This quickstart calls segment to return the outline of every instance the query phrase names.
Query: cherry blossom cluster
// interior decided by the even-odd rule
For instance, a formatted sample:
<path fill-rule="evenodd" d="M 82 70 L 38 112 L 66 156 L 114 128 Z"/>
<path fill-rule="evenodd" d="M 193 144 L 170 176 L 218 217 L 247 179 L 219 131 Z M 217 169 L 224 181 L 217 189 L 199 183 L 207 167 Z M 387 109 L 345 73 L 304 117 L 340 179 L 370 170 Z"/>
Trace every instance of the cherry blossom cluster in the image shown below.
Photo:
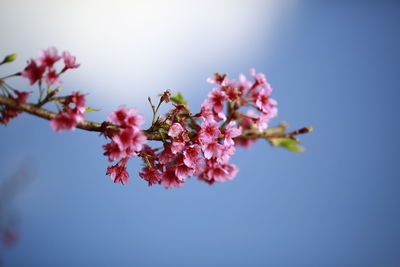
<path fill-rule="evenodd" d="M 195 115 L 190 114 L 187 105 L 181 104 L 175 105 L 174 109 L 168 113 L 164 119 L 159 118 L 152 128 L 167 132 L 161 149 L 154 149 L 146 145 L 139 154 L 144 161 L 145 165 L 139 175 L 151 185 L 156 184 L 161 184 L 168 188 L 181 187 L 187 178 L 191 176 L 197 176 L 199 180 L 209 183 L 229 181 L 235 177 L 238 171 L 238 167 L 229 163 L 231 156 L 236 152 L 235 145 L 248 145 L 256 140 L 251 140 L 246 143 L 235 138 L 241 135 L 242 131 L 256 127 L 261 131 L 267 128 L 269 120 L 277 115 L 276 101 L 269 97 L 272 90 L 264 75 L 256 72 L 252 68 L 251 73 L 255 81 L 249 82 L 244 75 L 240 75 L 239 81 L 226 79 L 226 75 L 215 74 L 213 78 L 208 79 L 209 82 L 217 85 L 209 94 L 207 99 L 202 103 L 201 112 Z M 238 110 L 243 107 L 258 109 L 258 115 L 252 110 L 247 110 L 246 115 Z"/>
<path fill-rule="evenodd" d="M 85 95 L 83 95 L 78 92 L 73 92 L 73 94 L 64 98 L 57 99 L 57 102 L 62 105 L 62 110 L 60 110 L 56 117 L 50 121 L 50 125 L 55 132 L 59 132 L 63 130 L 74 130 L 77 124 L 84 121 L 85 103 Z"/>
<path fill-rule="evenodd" d="M 51 126 L 54 131 L 58 132 L 62 130 L 72 130 L 76 128 L 76 125 L 84 120 L 85 102 L 85 96 L 75 91 L 72 95 L 59 98 L 52 98 L 59 92 L 61 88 L 52 89 L 52 85 L 61 85 L 61 80 L 60 76 L 68 70 L 77 68 L 81 65 L 76 63 L 76 58 L 66 51 L 59 55 L 56 47 L 51 47 L 41 51 L 41 56 L 36 59 L 31 59 L 23 71 L 15 74 L 14 76 L 22 76 L 29 80 L 30 85 L 38 83 L 40 94 L 40 98 L 37 105 L 41 106 L 51 101 L 56 102 L 59 106 L 60 111 L 56 117 L 51 120 Z M 3 95 L 18 102 L 20 104 L 24 104 L 29 96 L 29 92 L 21 92 L 7 85 L 4 81 L 0 80 L 0 85 Z M 4 107 L 0 109 L 1 114 L 0 123 L 7 124 L 11 119 L 16 117 L 21 111 Z M 63 67 L 58 71 L 56 67 L 57 63 L 62 60 Z M 47 95 L 44 99 L 45 90 L 43 86 L 44 81 L 47 86 Z"/>
<path fill-rule="evenodd" d="M 59 55 L 57 49 L 54 47 L 50 47 L 46 50 L 41 50 L 41 56 L 37 59 L 33 59 L 28 62 L 28 66 L 22 71 L 20 75 L 28 79 L 29 79 L 31 86 L 37 82 L 42 83 L 43 79 L 48 86 L 52 86 L 56 84 L 61 84 L 60 75 L 70 69 L 78 68 L 81 65 L 76 63 L 76 58 L 66 51 Z M 56 71 L 55 64 L 62 59 L 65 66 L 60 71 Z"/>
<path fill-rule="evenodd" d="M 115 183 L 120 182 L 123 184 L 129 183 L 128 179 L 129 175 L 126 169 L 127 160 L 137 155 L 137 152 L 142 150 L 143 145 L 146 141 L 146 137 L 140 128 L 144 121 L 144 117 L 137 113 L 136 109 L 132 108 L 128 108 L 124 106 L 120 106 L 117 110 L 109 115 L 108 119 L 115 125 L 121 127 L 121 129 L 118 133 L 106 132 L 105 135 L 111 138 L 111 142 L 103 146 L 105 151 L 104 153 L 110 162 L 119 161 L 114 165 L 108 167 L 106 174 L 109 174 Z"/>
<path fill-rule="evenodd" d="M 0 79 L 1 94 L 14 104 L 0 104 L 0 123 L 6 124 L 24 110 L 50 120 L 51 128 L 56 132 L 78 128 L 101 132 L 110 141 L 103 146 L 104 154 L 112 165 L 107 168 L 106 174 L 111 176 L 112 182 L 125 184 L 130 183 L 127 168 L 128 161 L 135 157 L 140 157 L 144 164 L 139 176 L 150 185 L 159 184 L 167 188 L 181 187 L 189 177 L 196 176 L 200 180 L 210 184 L 232 180 L 240 169 L 230 162 L 238 146 L 250 147 L 259 138 L 267 138 L 259 134 L 265 132 L 271 119 L 277 115 L 277 102 L 271 97 L 272 89 L 264 74 L 257 73 L 254 68 L 250 70 L 251 81 L 243 73 L 236 79 L 228 79 L 226 74 L 215 73 L 213 77 L 206 80 L 215 86 L 203 102 L 199 113 L 193 113 L 180 93 L 173 95 L 168 90 L 159 96 L 159 104 L 154 106 L 150 97 L 149 101 L 153 112 L 153 117 L 150 127 L 145 130 L 141 128 L 145 118 L 134 108 L 121 106 L 115 111 L 109 114 L 108 119 L 100 125 L 93 122 L 85 121 L 84 113 L 95 110 L 85 106 L 85 95 L 78 92 L 65 96 L 59 96 L 61 81 L 60 76 L 68 70 L 78 68 L 75 57 L 68 52 L 59 53 L 54 46 L 42 51 L 40 58 L 30 60 L 23 71 Z M 31 85 L 38 84 L 40 96 L 36 104 L 26 103 L 31 92 L 21 92 L 5 83 L 5 79 L 13 76 L 21 76 L 28 79 Z M 294 151 L 300 151 L 297 140 L 293 135 L 312 131 L 311 127 L 292 132 L 292 135 L 283 133 L 281 129 L 282 137 L 268 140 L 274 145 L 279 145 Z M 172 109 L 163 116 L 157 114 L 160 104 L 172 102 Z M 55 103 L 59 109 L 57 113 L 41 109 L 50 102 Z M 10 54 L 0 65 L 14 60 Z M 147 140 L 156 140 L 159 145 L 149 145 Z"/>
<path fill-rule="evenodd" d="M 26 103 L 30 93 L 28 92 L 23 92 L 12 88 L 7 86 L 1 79 L 0 82 L 0 87 L 3 94 L 4 95 L 20 104 L 20 105 Z M 0 106 L 0 123 L 6 125 L 10 122 L 11 119 L 16 118 L 19 114 L 23 113 L 21 111 L 11 108 L 3 106 Z"/>

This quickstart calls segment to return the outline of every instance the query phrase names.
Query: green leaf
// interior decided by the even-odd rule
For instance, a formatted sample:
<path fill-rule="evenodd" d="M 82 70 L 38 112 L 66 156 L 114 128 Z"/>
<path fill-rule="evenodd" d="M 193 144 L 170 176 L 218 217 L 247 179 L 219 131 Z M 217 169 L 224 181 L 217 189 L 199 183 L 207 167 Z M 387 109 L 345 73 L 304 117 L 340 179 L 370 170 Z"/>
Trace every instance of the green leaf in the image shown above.
<path fill-rule="evenodd" d="M 93 112 L 96 111 L 101 111 L 99 109 L 95 109 L 90 107 L 85 107 L 85 108 L 84 112 L 87 113 Z"/>
<path fill-rule="evenodd" d="M 9 54 L 11 55 L 7 55 L 1 63 L 1 64 L 13 62 L 17 57 L 17 55 L 15 54 Z"/>
<path fill-rule="evenodd" d="M 270 140 L 270 143 L 274 146 L 279 146 L 287 149 L 292 152 L 303 152 L 304 150 L 304 148 L 298 145 L 299 143 L 299 141 L 295 139 L 289 138 L 274 138 Z"/>
<path fill-rule="evenodd" d="M 186 100 L 185 100 L 180 92 L 178 92 L 178 93 L 171 97 L 170 100 L 175 103 L 178 104 L 180 104 L 187 105 L 187 104 Z"/>

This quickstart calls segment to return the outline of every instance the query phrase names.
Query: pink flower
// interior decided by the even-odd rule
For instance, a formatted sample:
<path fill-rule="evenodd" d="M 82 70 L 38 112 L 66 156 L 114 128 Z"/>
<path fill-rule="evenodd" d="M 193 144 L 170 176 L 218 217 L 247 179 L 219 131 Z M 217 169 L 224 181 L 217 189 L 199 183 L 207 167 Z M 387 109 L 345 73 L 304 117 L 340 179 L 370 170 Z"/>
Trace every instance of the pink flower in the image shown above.
<path fill-rule="evenodd" d="M 238 171 L 239 170 L 237 166 L 229 164 L 218 164 L 215 159 L 211 160 L 207 160 L 206 162 L 206 166 L 205 171 L 201 174 L 199 175 L 199 179 L 204 181 L 210 184 L 212 184 L 215 182 L 223 182 L 231 180 L 235 177 Z"/>
<path fill-rule="evenodd" d="M 116 160 L 121 159 L 127 156 L 125 151 L 121 150 L 120 149 L 118 145 L 114 142 L 113 141 L 105 145 L 103 145 L 103 149 L 106 151 L 102 154 L 108 157 L 109 162 L 112 162 Z"/>
<path fill-rule="evenodd" d="M 132 146 L 132 143 L 134 132 L 132 128 L 127 128 L 125 129 L 124 129 L 114 136 L 112 139 L 118 146 L 120 150 L 124 150 Z"/>
<path fill-rule="evenodd" d="M 146 137 L 140 129 L 135 129 L 137 130 L 134 130 L 133 134 L 131 147 L 133 151 L 140 151 L 145 143 L 146 143 L 147 139 Z"/>
<path fill-rule="evenodd" d="M 240 74 L 239 77 L 239 85 L 238 83 L 239 90 L 244 91 L 250 89 L 252 85 L 252 82 L 249 81 L 244 74 Z"/>
<path fill-rule="evenodd" d="M 116 111 L 109 114 L 108 119 L 115 124 L 124 127 L 139 127 L 143 124 L 144 120 L 144 118 L 142 115 L 138 114 L 136 109 L 134 108 L 129 109 L 124 106 L 120 106 Z"/>
<path fill-rule="evenodd" d="M 277 101 L 271 98 L 270 98 L 266 91 L 266 90 L 263 89 L 258 93 L 255 104 L 259 110 L 265 113 L 269 112 L 272 108 L 272 107 L 277 105 Z"/>
<path fill-rule="evenodd" d="M 251 70 L 250 68 L 250 73 L 253 78 L 254 78 L 256 82 L 255 86 L 260 86 L 267 89 L 270 89 L 270 85 L 267 81 L 265 75 L 262 73 L 256 73 L 256 71 L 253 67 Z"/>
<path fill-rule="evenodd" d="M 157 170 L 157 169 L 146 166 L 141 170 L 143 171 L 139 173 L 140 177 L 147 181 L 148 182 L 148 186 L 152 186 L 154 184 L 158 184 L 161 182 L 162 174 L 160 174 Z"/>
<path fill-rule="evenodd" d="M 215 157 L 220 157 L 223 150 L 223 145 L 222 145 L 215 141 L 213 141 L 202 146 L 202 149 L 204 153 L 204 157 L 207 159 L 209 159 L 214 156 Z"/>
<path fill-rule="evenodd" d="M 66 51 L 62 53 L 62 57 L 64 61 L 65 66 L 64 69 L 65 69 L 64 72 L 67 69 L 72 69 L 77 68 L 81 65 L 76 63 L 76 57 L 71 55 L 70 54 L 68 51 Z"/>
<path fill-rule="evenodd" d="M 41 80 L 45 71 L 45 67 L 43 66 L 39 66 L 36 61 L 32 60 L 31 60 L 27 67 L 21 72 L 21 76 L 26 78 L 29 79 L 31 85 L 35 84 L 36 82 Z"/>
<path fill-rule="evenodd" d="M 203 119 L 207 121 L 210 120 L 214 120 L 214 113 L 212 109 L 212 106 L 209 100 L 210 99 L 205 99 L 202 104 L 201 108 L 201 112 L 200 114 Z"/>
<path fill-rule="evenodd" d="M 186 178 L 193 175 L 195 171 L 194 169 L 185 165 L 183 157 L 181 155 L 177 157 L 174 162 L 175 168 L 175 174 L 179 179 L 180 181 L 184 182 Z"/>
<path fill-rule="evenodd" d="M 231 121 L 227 126 L 224 132 L 223 132 L 225 136 L 224 143 L 227 144 L 233 145 L 234 143 L 233 138 L 234 138 L 241 135 L 242 131 L 241 128 L 237 128 L 236 126 L 236 122 L 235 121 Z"/>
<path fill-rule="evenodd" d="M 169 189 L 175 187 L 180 188 L 178 187 L 182 187 L 183 182 L 176 176 L 175 171 L 173 168 L 167 168 L 167 169 L 162 175 L 162 177 L 161 184 L 166 187 L 165 188 Z"/>
<path fill-rule="evenodd" d="M 199 132 L 199 140 L 204 144 L 212 142 L 215 138 L 218 138 L 221 134 L 220 129 L 219 131 L 218 125 L 215 121 L 211 120 L 206 120 L 208 121 L 204 121 L 201 125 L 201 128 Z"/>
<path fill-rule="evenodd" d="M 223 164 L 228 163 L 231 157 L 236 151 L 234 145 L 228 144 L 224 144 L 220 152 L 220 156 L 218 157 L 217 158 L 217 162 L 221 164 Z"/>
<path fill-rule="evenodd" d="M 265 113 L 261 113 L 259 117 L 256 119 L 256 123 L 258 130 L 258 131 L 262 131 L 268 128 L 268 124 L 271 118 L 271 116 L 270 115 Z"/>
<path fill-rule="evenodd" d="M 55 63 L 60 59 L 61 59 L 61 56 L 58 55 L 58 52 L 56 48 L 54 47 L 50 47 L 46 50 L 43 50 L 41 51 L 42 55 L 38 60 L 39 63 L 43 66 L 50 68 L 52 68 Z"/>
<path fill-rule="evenodd" d="M 59 132 L 63 130 L 73 130 L 75 129 L 77 124 L 83 120 L 83 116 L 81 114 L 77 114 L 73 112 L 70 110 L 66 111 L 64 111 L 60 112 L 57 116 L 50 121 L 50 124 L 52 128 L 55 132 Z"/>
<path fill-rule="evenodd" d="M 225 115 L 223 111 L 224 109 L 224 103 L 223 103 L 227 98 L 226 93 L 219 88 L 214 88 L 208 95 L 209 98 L 208 99 L 212 108 L 212 109 L 219 118 L 224 120 L 225 118 L 226 120 Z"/>
<path fill-rule="evenodd" d="M 183 153 L 184 157 L 183 161 L 186 166 L 196 169 L 200 165 L 202 161 L 202 157 L 199 156 L 200 150 L 200 146 L 195 144 L 186 148 L 184 152 Z"/>
<path fill-rule="evenodd" d="M 169 136 L 172 137 L 176 137 L 180 135 L 184 130 L 181 124 L 179 123 L 173 123 L 170 127 L 168 133 Z"/>
<path fill-rule="evenodd" d="M 258 140 L 254 139 L 235 139 L 235 146 L 240 146 L 248 149 L 252 147 L 251 146 Z"/>
<path fill-rule="evenodd" d="M 59 76 L 56 72 L 55 70 L 50 70 L 46 75 L 46 82 L 48 86 L 52 86 L 54 84 L 61 84 L 61 80 Z"/>
<path fill-rule="evenodd" d="M 225 74 L 214 73 L 214 77 L 210 78 L 207 79 L 207 82 L 213 84 L 218 84 L 222 85 L 226 79 L 227 75 Z"/>
<path fill-rule="evenodd" d="M 70 98 L 71 103 L 74 103 L 77 109 L 79 109 L 84 108 L 85 104 L 85 95 L 83 95 L 78 92 L 73 92 Z"/>
<path fill-rule="evenodd" d="M 31 92 L 23 92 L 16 90 L 14 90 L 14 92 L 17 96 L 16 100 L 14 97 L 13 99 L 17 101 L 17 103 L 21 105 L 22 104 L 26 103 L 27 99 L 29 96 Z"/>
<path fill-rule="evenodd" d="M 173 154 L 182 153 L 185 148 L 185 143 L 181 141 L 173 141 L 171 145 L 171 150 Z"/>
<path fill-rule="evenodd" d="M 235 84 L 228 84 L 228 85 L 223 87 L 224 92 L 226 93 L 227 99 L 227 100 L 233 102 L 231 101 L 239 100 L 243 93 L 242 91 L 237 88 L 236 88 Z"/>
<path fill-rule="evenodd" d="M 115 184 L 116 183 L 120 182 L 123 184 L 131 183 L 128 181 L 129 175 L 126 170 L 126 161 L 121 161 L 116 164 L 117 165 L 109 166 L 107 169 L 106 175 L 111 175 L 111 178 Z"/>
<path fill-rule="evenodd" d="M 103 146 L 104 150 L 105 150 L 104 155 L 108 156 L 110 162 L 119 159 L 127 159 L 131 158 L 137 154 L 135 153 L 141 151 L 146 141 L 146 137 L 140 129 L 128 127 L 122 130 L 112 137 L 112 141 L 110 143 Z"/>
<path fill-rule="evenodd" d="M 239 169 L 236 165 L 230 164 L 224 164 L 226 165 L 222 165 L 223 172 L 217 175 L 215 173 L 214 176 L 215 181 L 220 182 L 224 182 L 234 179 L 237 174 L 239 170 Z"/>
<path fill-rule="evenodd" d="M 158 155 L 159 157 L 159 162 L 163 164 L 167 164 L 174 156 L 174 155 L 171 150 L 170 146 L 166 143 L 164 143 L 164 150 Z"/>
<path fill-rule="evenodd" d="M 180 181 L 184 182 L 186 178 L 192 176 L 194 174 L 195 170 L 183 164 L 181 165 L 176 166 L 175 170 L 175 174 L 178 178 Z"/>
<path fill-rule="evenodd" d="M 73 92 L 73 94 L 66 99 L 64 103 L 64 110 L 60 112 L 57 116 L 50 121 L 50 125 L 55 132 L 59 132 L 63 130 L 74 130 L 77 124 L 84 121 L 84 112 L 85 96 L 80 94 L 79 92 Z M 72 110 L 69 105 L 72 103 L 76 106 Z"/>

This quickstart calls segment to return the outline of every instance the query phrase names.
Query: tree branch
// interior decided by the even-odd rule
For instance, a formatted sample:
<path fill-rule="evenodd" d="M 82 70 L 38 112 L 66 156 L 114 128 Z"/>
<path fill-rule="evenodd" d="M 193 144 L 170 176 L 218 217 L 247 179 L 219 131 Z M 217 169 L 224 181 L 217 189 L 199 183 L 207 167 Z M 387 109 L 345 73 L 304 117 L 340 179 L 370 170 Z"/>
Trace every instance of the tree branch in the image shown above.
<path fill-rule="evenodd" d="M 266 131 L 261 132 L 254 130 L 246 130 L 239 136 L 236 138 L 243 139 L 257 139 L 261 138 L 269 140 L 275 138 L 294 138 L 295 135 L 311 132 L 313 127 L 305 127 L 295 131 L 289 133 L 285 133 L 287 127 L 285 123 L 281 123 L 279 126 L 265 130 Z M 13 100 L 4 96 L 0 95 L 0 104 L 8 107 L 9 108 L 28 113 L 35 116 L 45 119 L 50 120 L 55 118 L 58 114 L 30 103 L 20 104 Z M 88 131 L 99 132 L 101 133 L 107 130 L 114 131 L 118 131 L 121 129 L 119 127 L 106 122 L 100 123 L 85 120 L 85 121 L 78 123 L 76 127 L 77 128 Z M 148 140 L 154 140 L 159 141 L 163 140 L 162 136 L 157 132 L 155 132 L 150 128 L 142 131 L 146 136 Z"/>

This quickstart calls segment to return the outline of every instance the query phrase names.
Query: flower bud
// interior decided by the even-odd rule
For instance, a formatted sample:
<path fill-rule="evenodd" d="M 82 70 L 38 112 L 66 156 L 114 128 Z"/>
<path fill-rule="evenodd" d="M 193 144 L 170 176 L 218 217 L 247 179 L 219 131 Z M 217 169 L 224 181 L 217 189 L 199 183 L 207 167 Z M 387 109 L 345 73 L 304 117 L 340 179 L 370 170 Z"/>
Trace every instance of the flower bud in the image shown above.
<path fill-rule="evenodd" d="M 1 64 L 13 62 L 16 58 L 18 56 L 15 54 L 11 54 L 6 56 Z"/>

